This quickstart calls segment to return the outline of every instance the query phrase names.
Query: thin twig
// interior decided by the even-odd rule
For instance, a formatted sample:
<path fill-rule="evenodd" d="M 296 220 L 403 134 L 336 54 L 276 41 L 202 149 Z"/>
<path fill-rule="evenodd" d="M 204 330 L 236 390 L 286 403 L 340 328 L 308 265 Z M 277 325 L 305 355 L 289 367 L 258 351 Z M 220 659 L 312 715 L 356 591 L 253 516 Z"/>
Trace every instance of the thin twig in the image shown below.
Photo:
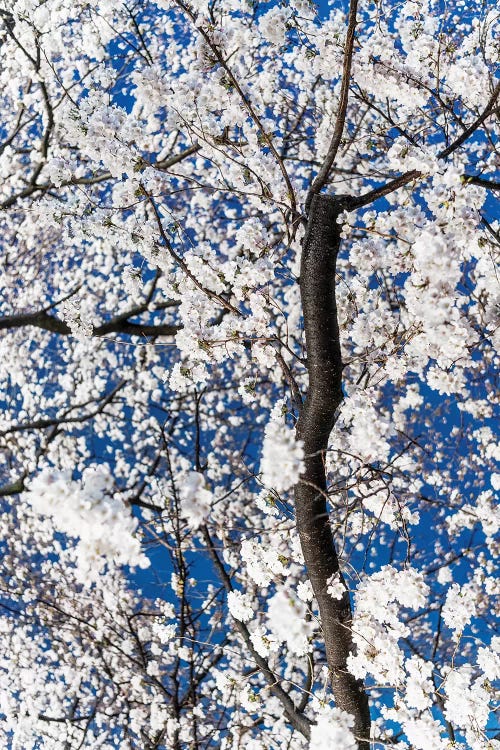
<path fill-rule="evenodd" d="M 180 267 L 188 278 L 192 281 L 194 285 L 208 297 L 217 301 L 227 310 L 240 317 L 243 316 L 241 312 L 229 302 L 220 295 L 214 292 L 202 285 L 191 271 L 186 263 L 174 249 L 164 230 L 160 214 L 157 206 L 151 194 L 147 190 L 141 183 L 141 188 L 148 201 L 152 207 L 161 237 L 166 248 L 171 256 Z"/>

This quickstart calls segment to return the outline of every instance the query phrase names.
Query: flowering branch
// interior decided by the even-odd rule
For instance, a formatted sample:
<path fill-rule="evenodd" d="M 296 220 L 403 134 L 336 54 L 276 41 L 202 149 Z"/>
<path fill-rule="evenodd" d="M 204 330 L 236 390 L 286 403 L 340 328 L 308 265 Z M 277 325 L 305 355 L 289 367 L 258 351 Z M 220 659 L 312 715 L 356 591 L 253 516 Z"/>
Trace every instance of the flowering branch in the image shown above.
<path fill-rule="evenodd" d="M 311 186 L 306 201 L 306 211 L 309 210 L 313 196 L 319 193 L 326 183 L 338 151 L 344 129 L 347 109 L 355 32 L 357 20 L 357 0 L 351 0 L 350 4 L 348 24 L 345 47 L 342 80 L 339 108 L 329 149 L 320 169 Z"/>
<path fill-rule="evenodd" d="M 113 333 L 118 333 L 136 336 L 157 336 L 174 335 L 179 330 L 179 326 L 168 324 L 151 325 L 131 322 L 127 318 L 140 313 L 136 310 L 132 310 L 123 315 L 116 316 L 107 322 L 93 329 L 92 336 L 99 337 Z M 46 309 L 32 313 L 26 313 L 7 316 L 0 318 L 0 330 L 19 328 L 25 326 L 32 326 L 62 335 L 72 335 L 72 329 L 64 320 L 48 314 Z"/>
<path fill-rule="evenodd" d="M 253 659 L 270 687 L 270 691 L 280 702 L 288 719 L 294 728 L 302 734 L 306 739 L 310 738 L 311 721 L 299 711 L 290 697 L 277 682 L 277 678 L 267 662 L 255 649 L 250 636 L 250 632 L 244 622 L 233 617 L 237 629 L 244 641 Z M 228 593 L 233 591 L 233 586 L 214 545 L 206 524 L 202 529 L 204 539 L 213 562 L 225 588 Z"/>

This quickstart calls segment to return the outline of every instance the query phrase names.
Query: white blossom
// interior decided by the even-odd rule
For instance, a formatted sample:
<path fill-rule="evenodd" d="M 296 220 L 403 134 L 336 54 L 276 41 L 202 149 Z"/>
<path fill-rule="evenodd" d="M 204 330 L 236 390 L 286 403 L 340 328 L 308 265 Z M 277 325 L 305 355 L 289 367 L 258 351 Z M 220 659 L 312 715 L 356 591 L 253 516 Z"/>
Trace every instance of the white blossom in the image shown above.
<path fill-rule="evenodd" d="M 279 493 L 287 491 L 296 484 L 304 466 L 304 451 L 301 442 L 296 440 L 293 430 L 287 427 L 277 416 L 276 407 L 266 428 L 263 445 L 261 463 L 262 481 L 267 487 L 271 487 Z"/>
<path fill-rule="evenodd" d="M 353 733 L 351 732 L 354 722 L 353 717 L 346 712 L 338 708 L 332 708 L 334 709 L 324 710 L 319 716 L 316 724 L 311 727 L 311 737 L 309 747 L 313 750 L 329 750 L 333 747 L 339 750 L 356 750 L 357 743 Z"/>
<path fill-rule="evenodd" d="M 199 528 L 204 522 L 209 513 L 213 499 L 212 493 L 206 487 L 204 478 L 202 474 L 195 471 L 191 471 L 186 475 L 180 492 L 181 502 L 181 511 L 183 516 L 187 519 L 190 526 L 195 529 Z"/>
<path fill-rule="evenodd" d="M 56 529 L 79 540 L 76 547 L 79 573 L 83 581 L 91 583 L 102 569 L 105 562 L 135 566 L 148 567 L 150 563 L 141 551 L 140 542 L 136 535 L 137 523 L 126 506 L 112 492 L 112 478 L 106 466 L 85 469 L 81 481 L 71 480 L 69 473 L 46 471 L 39 474 L 31 483 L 25 499 L 36 512 L 50 517 Z"/>
<path fill-rule="evenodd" d="M 236 591 L 230 591 L 228 594 L 228 606 L 230 612 L 234 618 L 243 622 L 247 622 L 252 619 L 254 613 L 249 595 Z"/>
<path fill-rule="evenodd" d="M 344 582 L 340 577 L 339 574 L 334 574 L 327 580 L 327 591 L 330 596 L 337 601 L 342 599 L 346 592 L 347 588 Z"/>
<path fill-rule="evenodd" d="M 446 598 L 442 610 L 442 617 L 447 626 L 453 629 L 456 638 L 460 636 L 464 628 L 476 613 L 476 595 L 472 586 L 461 586 L 454 582 L 447 591 Z"/>
<path fill-rule="evenodd" d="M 269 601 L 267 613 L 269 628 L 276 638 L 281 642 L 285 642 L 290 650 L 297 655 L 305 655 L 311 651 L 311 646 L 309 641 L 311 629 L 305 618 L 305 605 L 286 590 L 280 589 Z"/>

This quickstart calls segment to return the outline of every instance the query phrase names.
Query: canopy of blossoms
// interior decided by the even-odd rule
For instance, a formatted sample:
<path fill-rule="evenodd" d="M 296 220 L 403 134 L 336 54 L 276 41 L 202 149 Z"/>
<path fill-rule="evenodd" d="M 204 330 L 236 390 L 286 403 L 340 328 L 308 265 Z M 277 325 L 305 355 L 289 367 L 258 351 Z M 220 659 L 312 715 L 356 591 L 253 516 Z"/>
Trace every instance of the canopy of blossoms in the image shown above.
<path fill-rule="evenodd" d="M 129 0 L 0 0 L 0 581 L 0 745 L 13 750 L 171 750 L 368 750 L 494 750 L 500 748 L 495 682 L 500 678 L 498 615 L 498 442 L 499 245 L 499 15 L 494 2 L 414 0 L 314 4 L 308 0 Z M 315 569 L 314 554 L 324 543 L 307 533 L 309 495 L 322 506 L 332 568 Z M 324 383 L 323 361 L 337 361 L 329 415 L 316 398 L 315 383 Z M 321 346 L 324 303 L 336 351 Z M 359 694 L 359 716 L 344 696 L 345 679 Z M 313 221 L 330 211 L 321 238 Z"/>

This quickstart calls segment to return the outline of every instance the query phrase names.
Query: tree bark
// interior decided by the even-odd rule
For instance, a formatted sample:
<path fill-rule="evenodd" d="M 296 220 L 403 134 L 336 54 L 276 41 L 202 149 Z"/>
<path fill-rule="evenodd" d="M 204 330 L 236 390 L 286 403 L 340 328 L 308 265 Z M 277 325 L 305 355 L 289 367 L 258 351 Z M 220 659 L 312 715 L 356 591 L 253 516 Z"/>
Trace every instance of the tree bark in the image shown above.
<path fill-rule="evenodd" d="M 340 232 L 337 222 L 339 214 L 349 206 L 350 198 L 315 195 L 312 200 L 301 260 L 300 284 L 305 330 L 309 383 L 306 399 L 297 422 L 296 435 L 305 444 L 305 469 L 295 490 L 295 499 L 297 526 L 307 570 L 319 608 L 333 693 L 336 705 L 354 716 L 354 730 L 361 750 L 369 750 L 370 716 L 367 696 L 362 682 L 354 678 L 347 670 L 346 660 L 353 647 L 351 632 L 352 613 L 347 588 L 341 600 L 335 600 L 327 593 L 327 580 L 336 573 L 342 579 L 327 508 L 325 458 L 329 436 L 334 424 L 337 410 L 342 400 L 342 364 L 335 290 L 336 262 L 340 244 Z"/>

